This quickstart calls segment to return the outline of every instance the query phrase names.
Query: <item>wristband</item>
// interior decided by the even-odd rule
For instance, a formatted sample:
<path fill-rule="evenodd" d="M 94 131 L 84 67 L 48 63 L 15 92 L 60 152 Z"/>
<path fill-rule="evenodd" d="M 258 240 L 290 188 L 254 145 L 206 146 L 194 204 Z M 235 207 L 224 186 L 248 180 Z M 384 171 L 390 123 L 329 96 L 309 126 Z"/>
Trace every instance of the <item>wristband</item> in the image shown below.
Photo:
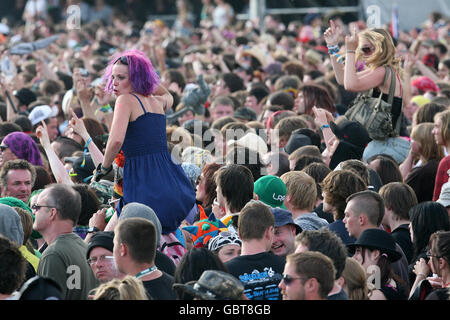
<path fill-rule="evenodd" d="M 84 147 L 83 156 L 83 161 L 81 165 L 82 168 L 86 167 L 85 166 L 86 160 L 86 156 L 88 152 L 88 146 L 89 144 L 92 140 L 91 136 L 87 141 Z"/>
<path fill-rule="evenodd" d="M 92 233 L 99 232 L 100 230 L 100 229 L 94 226 L 95 227 L 91 227 L 87 229 L 87 233 Z"/>
<path fill-rule="evenodd" d="M 325 128 L 330 128 L 329 124 L 323 124 L 325 125 L 320 126 L 320 130 L 323 130 Z"/>
<path fill-rule="evenodd" d="M 88 147 L 90 143 L 91 141 L 92 143 L 92 139 L 90 136 L 89 138 L 85 144 L 84 149 L 88 149 Z"/>

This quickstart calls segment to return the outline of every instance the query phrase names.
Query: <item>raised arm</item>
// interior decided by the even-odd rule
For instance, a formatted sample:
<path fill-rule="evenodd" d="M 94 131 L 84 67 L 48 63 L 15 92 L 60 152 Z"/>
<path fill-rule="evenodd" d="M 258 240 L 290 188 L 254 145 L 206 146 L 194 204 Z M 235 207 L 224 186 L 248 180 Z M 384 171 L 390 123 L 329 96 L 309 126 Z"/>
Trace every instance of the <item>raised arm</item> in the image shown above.
<path fill-rule="evenodd" d="M 337 48 L 339 40 L 340 32 L 340 28 L 335 26 L 334 21 L 330 19 L 330 27 L 325 31 L 324 36 L 325 41 L 329 50 L 333 48 Z M 337 83 L 344 86 L 344 65 L 339 63 L 335 55 L 330 55 L 331 62 L 335 75 Z"/>
<path fill-rule="evenodd" d="M 36 130 L 36 134 L 39 139 L 41 144 L 45 151 L 49 161 L 50 167 L 55 178 L 57 183 L 61 183 L 70 185 L 74 184 L 69 175 L 64 165 L 56 154 L 54 150 L 51 145 L 46 125 L 44 121 L 41 121 L 41 123 Z"/>
<path fill-rule="evenodd" d="M 86 128 L 82 119 L 79 119 L 72 109 L 70 110 L 72 117 L 68 124 L 71 129 L 76 133 L 81 136 L 86 143 L 95 167 L 97 167 L 99 163 L 103 163 L 104 157 L 102 152 L 92 140 Z"/>

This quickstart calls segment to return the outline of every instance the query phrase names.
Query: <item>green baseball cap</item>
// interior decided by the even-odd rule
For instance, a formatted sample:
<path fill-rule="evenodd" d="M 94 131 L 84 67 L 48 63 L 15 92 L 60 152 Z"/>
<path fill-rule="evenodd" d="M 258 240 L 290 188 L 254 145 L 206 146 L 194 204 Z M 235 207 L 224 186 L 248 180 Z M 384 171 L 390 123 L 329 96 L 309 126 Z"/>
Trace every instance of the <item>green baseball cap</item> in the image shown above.
<path fill-rule="evenodd" d="M 280 207 L 278 208 L 286 209 L 284 202 L 286 195 L 287 190 L 285 184 L 279 177 L 272 175 L 267 175 L 258 179 L 254 184 L 254 192 L 259 196 L 259 200 L 273 208 Z"/>

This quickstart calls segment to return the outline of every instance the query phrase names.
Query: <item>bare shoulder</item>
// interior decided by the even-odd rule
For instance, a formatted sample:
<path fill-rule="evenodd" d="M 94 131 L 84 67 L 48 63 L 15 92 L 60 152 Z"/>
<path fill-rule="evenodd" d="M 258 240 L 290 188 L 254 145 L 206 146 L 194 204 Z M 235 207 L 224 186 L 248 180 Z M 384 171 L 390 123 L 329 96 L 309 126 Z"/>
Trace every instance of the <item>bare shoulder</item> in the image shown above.
<path fill-rule="evenodd" d="M 128 93 L 124 94 L 123 94 L 118 97 L 117 97 L 116 101 L 116 105 L 121 104 L 119 105 L 126 104 L 124 105 L 129 105 L 136 102 L 137 104 L 137 99 L 132 94 Z"/>

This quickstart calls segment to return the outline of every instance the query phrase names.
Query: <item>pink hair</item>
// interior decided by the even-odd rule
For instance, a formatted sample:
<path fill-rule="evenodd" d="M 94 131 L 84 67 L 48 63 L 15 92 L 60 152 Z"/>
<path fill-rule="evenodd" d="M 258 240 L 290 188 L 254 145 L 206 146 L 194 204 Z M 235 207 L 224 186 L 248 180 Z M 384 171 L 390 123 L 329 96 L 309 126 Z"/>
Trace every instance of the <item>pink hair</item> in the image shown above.
<path fill-rule="evenodd" d="M 112 72 L 113 66 L 117 63 L 124 64 L 119 61 L 124 56 L 127 60 L 130 80 L 133 92 L 146 96 L 152 94 L 158 85 L 160 80 L 150 60 L 142 51 L 136 50 L 128 50 L 118 54 L 113 55 L 105 70 L 103 78 L 104 78 L 106 85 L 105 91 L 109 93 L 113 93 L 113 87 Z"/>

